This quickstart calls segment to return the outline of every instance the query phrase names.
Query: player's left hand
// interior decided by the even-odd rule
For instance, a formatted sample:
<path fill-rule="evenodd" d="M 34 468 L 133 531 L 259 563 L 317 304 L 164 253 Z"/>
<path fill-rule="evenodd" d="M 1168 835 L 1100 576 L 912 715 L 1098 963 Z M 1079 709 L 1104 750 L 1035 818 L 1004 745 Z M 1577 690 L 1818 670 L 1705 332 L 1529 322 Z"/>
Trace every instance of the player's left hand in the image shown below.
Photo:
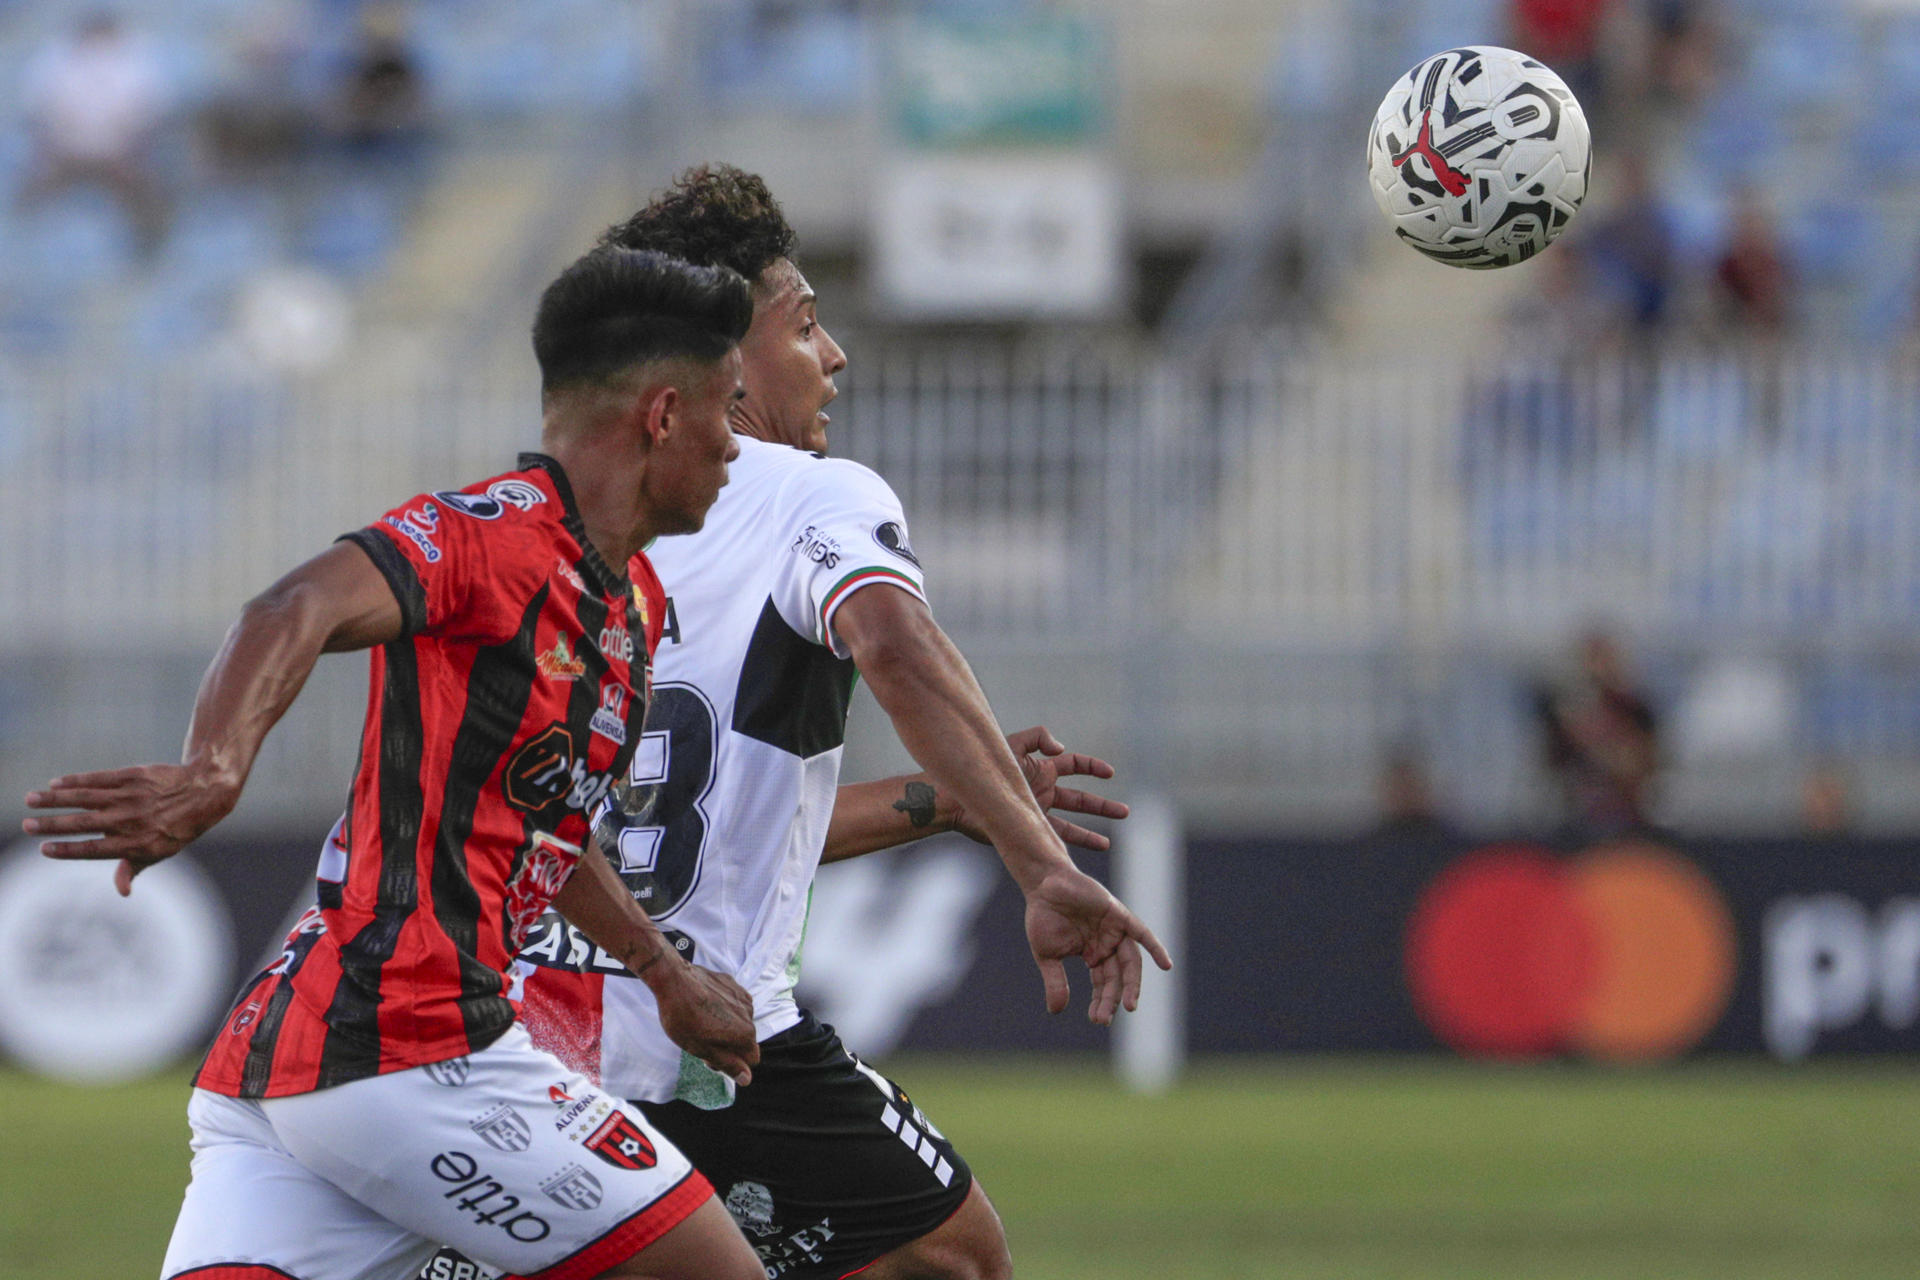
<path fill-rule="evenodd" d="M 28 808 L 75 810 L 25 819 L 21 829 L 30 835 L 83 837 L 43 842 L 39 850 L 47 857 L 65 860 L 119 860 L 114 882 L 121 896 L 130 894 L 134 877 L 150 866 L 172 856 L 226 816 L 236 804 L 240 788 L 214 778 L 209 770 L 186 765 L 154 764 L 61 777 L 25 797 Z"/>
<path fill-rule="evenodd" d="M 1140 950 L 1143 946 L 1162 970 L 1171 970 L 1172 960 L 1153 932 L 1103 886 L 1080 871 L 1069 869 L 1051 873 L 1026 895 L 1025 924 L 1030 947 L 1042 975 L 1048 1012 L 1057 1014 L 1065 1009 L 1071 996 L 1063 960 L 1076 955 L 1086 963 L 1092 982 L 1088 1016 L 1096 1025 L 1110 1025 L 1117 1008 L 1133 1011 L 1137 1007 L 1141 974 Z"/>
<path fill-rule="evenodd" d="M 669 951 L 656 973 L 651 969 L 645 977 L 657 1000 L 662 1028 L 676 1045 L 742 1086 L 752 1083 L 751 1069 L 760 1059 L 751 995 L 729 975 L 684 962 Z"/>
<path fill-rule="evenodd" d="M 1062 777 L 1084 776 L 1110 780 L 1116 772 L 1108 762 L 1088 754 L 1070 751 L 1043 726 L 1036 726 L 1008 735 L 1007 741 L 1039 806 L 1064 843 L 1103 852 L 1112 844 L 1108 837 L 1060 817 L 1060 813 L 1076 813 L 1114 820 L 1126 819 L 1130 811 L 1127 804 L 1058 784 Z M 984 831 L 971 823 L 963 807 L 955 811 L 953 829 L 982 844 L 992 843 Z"/>

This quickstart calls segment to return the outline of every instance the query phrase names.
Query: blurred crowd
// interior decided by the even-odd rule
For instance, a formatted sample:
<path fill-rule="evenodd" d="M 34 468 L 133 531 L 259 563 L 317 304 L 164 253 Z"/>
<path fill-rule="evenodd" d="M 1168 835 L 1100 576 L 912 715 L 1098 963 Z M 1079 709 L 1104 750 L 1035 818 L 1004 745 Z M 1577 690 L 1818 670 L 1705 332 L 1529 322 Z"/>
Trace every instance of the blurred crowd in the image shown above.
<path fill-rule="evenodd" d="M 216 15 L 183 9 L 166 26 L 109 8 L 73 7 L 57 21 L 42 14 L 15 15 L 5 52 L 19 73 L 0 148 L 0 351 L 25 354 L 61 353 L 83 346 L 164 358 L 206 351 L 250 316 L 280 317 L 279 298 L 330 316 L 345 306 L 345 289 L 389 265 L 408 211 L 430 173 L 433 132 L 430 88 L 412 46 L 402 5 L 273 1 Z M 311 358 L 313 352 L 287 351 L 288 364 Z"/>
<path fill-rule="evenodd" d="M 1251 191 L 1283 191 L 1295 224 L 1253 228 L 1287 242 L 1273 257 L 1281 317 L 1323 324 L 1300 349 L 1340 341 L 1328 319 L 1375 252 L 1400 255 L 1368 208 L 1357 153 L 1365 123 L 1390 77 L 1450 43 L 1503 42 L 1558 69 L 1585 104 L 1596 146 L 1588 206 L 1549 254 L 1486 283 L 1487 296 L 1511 298 L 1504 340 L 1479 343 L 1464 379 L 1451 484 L 1465 561 L 1523 594 L 1543 582 L 1592 581 L 1591 611 L 1621 624 L 1583 639 L 1550 677 L 1503 672 L 1566 829 L 1617 830 L 1660 821 L 1709 659 L 1677 676 L 1665 655 L 1643 681 L 1626 646 L 1653 616 L 1781 639 L 1912 631 L 1920 622 L 1920 582 L 1911 575 L 1913 391 L 1898 368 L 1836 364 L 1896 349 L 1915 328 L 1920 140 L 1904 109 L 1920 100 L 1920 4 L 1859 0 L 1302 0 L 1274 7 L 1272 44 L 1243 59 L 1268 86 L 1186 85 L 1166 101 L 1245 97 Z M 871 154 L 886 22 L 907 11 L 994 22 L 1052 8 L 1052 0 L 348 0 L 188 0 L 116 10 L 78 0 L 0 3 L 0 290 L 0 356 L 52 354 L 173 363 L 230 346 L 253 368 L 301 369 L 341 349 L 366 293 L 396 272 L 417 219 L 463 145 L 541 118 L 567 126 L 526 132 L 527 148 L 635 147 L 658 124 L 648 105 L 691 82 L 702 115 L 760 111 L 821 152 Z M 1808 830 L 1843 830 L 1870 786 L 1847 751 L 1920 754 L 1920 690 L 1911 667 L 1836 652 L 1747 684 L 1790 712 L 1723 730 L 1735 756 L 1752 741 L 1795 758 Z M 1445 830 L 1454 818 L 1439 747 L 1408 737 L 1383 749 L 1378 806 L 1386 830 Z M 1132 243 L 1139 292 L 1175 293 L 1217 237 L 1224 281 L 1249 276 L 1247 229 L 1196 196 L 1181 245 Z M 151 406 L 87 391 L 70 404 L 101 402 L 99 440 L 141 422 Z M 182 413 L 222 416 L 222 442 L 260 428 L 258 403 L 193 403 Z M 1352 183 L 1301 183 L 1298 145 L 1316 144 Z M 1002 475 L 955 444 L 943 473 L 958 492 L 972 467 L 997 486 Z M 30 411 L 0 384 L 0 459 Z M 1162 311 L 1142 302 L 1118 326 L 1130 341 Z M 1135 188 L 1181 181 L 1143 164 L 1126 175 Z M 835 315 L 858 311 L 861 291 L 835 289 Z M 630 135 L 581 122 L 640 120 Z M 1269 155 L 1257 157 L 1259 121 L 1273 126 Z M 1068 6 L 1121 24 L 1118 7 Z M 526 236 L 553 235 L 553 222 L 528 218 Z M 1781 747 L 1789 721 L 1805 740 Z M 517 337 L 522 316 L 497 308 Z"/>
<path fill-rule="evenodd" d="M 1536 762 L 1550 798 L 1532 833 L 1570 847 L 1667 831 L 1673 822 L 1667 784 L 1676 753 L 1691 752 L 1687 719 L 1699 720 L 1698 692 L 1681 697 L 1695 706 L 1669 707 L 1637 670 L 1618 632 L 1597 626 L 1581 634 L 1561 663 L 1539 677 L 1529 690 Z M 1427 753 L 1417 741 L 1395 741 L 1381 755 L 1375 780 L 1376 839 L 1393 844 L 1454 843 L 1473 834 L 1444 794 Z M 1798 763 L 1792 813 L 1781 831 L 1816 840 L 1845 837 L 1859 830 L 1854 769 L 1843 759 L 1816 753 Z M 1777 743 L 1734 742 L 1736 760 L 1758 746 L 1762 754 Z M 1753 701 L 1763 706 L 1788 691 L 1761 689 Z M 1763 672 L 1758 678 L 1764 686 L 1773 676 Z"/>
<path fill-rule="evenodd" d="M 1884 341 L 1911 324 L 1919 228 L 1909 214 L 1920 152 L 1893 122 L 1920 96 L 1920 11 L 1908 6 L 1804 0 L 1508 0 L 1510 42 L 1559 70 L 1586 106 L 1595 142 L 1595 177 L 1587 209 L 1552 255 L 1543 258 L 1541 291 L 1516 317 L 1516 328 L 1589 349 L 1595 342 L 1630 350 L 1675 339 L 1760 345 L 1787 336 L 1843 342 Z"/>
<path fill-rule="evenodd" d="M 135 18 L 60 0 L 58 26 L 0 5 L 0 70 L 17 70 L 17 98 L 0 117 L 0 191 L 10 259 L 63 260 L 105 276 L 169 261 L 169 244 L 184 237 L 205 257 L 307 262 L 350 281 L 387 264 L 409 205 L 428 175 L 435 142 L 510 115 L 587 116 L 658 94 L 676 62 L 691 68 L 706 110 L 774 110 L 791 101 L 826 119 L 821 139 L 851 139 L 876 84 L 875 53 L 888 20 L 907 11 L 995 23 L 1047 8 L 1037 0 L 709 0 L 688 10 L 698 22 L 674 27 L 673 5 L 571 0 L 540 6 L 431 0 L 191 0 Z M 1920 97 L 1920 12 L 1909 6 L 1809 0 L 1303 0 L 1280 19 L 1265 108 L 1289 155 L 1318 138 L 1330 163 L 1372 103 L 1381 69 L 1464 40 L 1508 42 L 1557 68 L 1585 104 L 1596 145 L 1596 176 L 1587 211 L 1535 270 L 1513 324 L 1532 341 L 1629 349 L 1674 337 L 1767 341 L 1786 334 L 1857 342 L 1909 330 L 1920 232 L 1906 212 L 1920 176 L 1920 146 L 1899 121 Z M 1290 193 L 1308 225 L 1282 228 L 1273 266 L 1296 314 L 1326 314 L 1351 248 L 1327 230 L 1328 208 Z M 34 346 L 33 324 L 0 316 L 0 347 Z M 0 312 L 18 312 L 6 299 L 51 292 L 0 272 Z M 185 267 L 174 294 L 204 293 L 205 273 Z M 326 167 L 326 180 L 290 176 Z"/>

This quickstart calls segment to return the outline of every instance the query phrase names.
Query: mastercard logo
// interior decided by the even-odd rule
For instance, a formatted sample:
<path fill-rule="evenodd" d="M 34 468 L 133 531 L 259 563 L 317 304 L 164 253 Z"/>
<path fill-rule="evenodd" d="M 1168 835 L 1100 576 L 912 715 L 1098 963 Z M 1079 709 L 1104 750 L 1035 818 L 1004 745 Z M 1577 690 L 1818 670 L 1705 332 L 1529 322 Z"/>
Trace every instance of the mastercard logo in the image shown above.
<path fill-rule="evenodd" d="M 1738 968 L 1733 917 L 1718 890 L 1692 862 L 1656 844 L 1634 841 L 1601 845 L 1569 860 L 1532 844 L 1495 845 L 1452 862 L 1427 888 L 1408 925 L 1406 960 L 1408 983 L 1419 1015 L 1439 1039 L 1464 1054 L 1525 1058 L 1570 1052 L 1613 1062 L 1667 1058 L 1695 1046 L 1721 1020 Z"/>

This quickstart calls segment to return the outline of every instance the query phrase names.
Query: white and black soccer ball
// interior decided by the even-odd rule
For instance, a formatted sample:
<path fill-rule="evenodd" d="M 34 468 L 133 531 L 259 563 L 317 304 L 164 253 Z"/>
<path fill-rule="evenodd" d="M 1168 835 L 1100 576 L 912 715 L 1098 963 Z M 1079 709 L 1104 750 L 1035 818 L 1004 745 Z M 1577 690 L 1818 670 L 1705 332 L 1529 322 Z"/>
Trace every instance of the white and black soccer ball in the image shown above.
<path fill-rule="evenodd" d="M 1376 115 L 1368 141 L 1369 178 L 1374 198 L 1402 241 L 1437 261 L 1453 266 L 1486 269 L 1523 262 L 1543 249 L 1569 224 L 1587 192 L 1591 150 L 1588 126 L 1578 102 L 1561 78 L 1539 61 L 1515 51 L 1490 45 L 1451 49 L 1424 60 L 1392 85 Z"/>

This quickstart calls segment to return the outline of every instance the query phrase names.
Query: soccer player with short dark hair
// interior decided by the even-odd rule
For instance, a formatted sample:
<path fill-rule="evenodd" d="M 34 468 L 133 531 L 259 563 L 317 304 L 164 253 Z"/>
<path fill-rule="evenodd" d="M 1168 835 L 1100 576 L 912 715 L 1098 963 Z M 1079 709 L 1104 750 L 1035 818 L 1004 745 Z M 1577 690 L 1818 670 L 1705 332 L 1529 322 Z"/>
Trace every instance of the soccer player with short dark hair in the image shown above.
<path fill-rule="evenodd" d="M 535 1038 L 561 1046 L 647 1114 L 711 1179 L 779 1280 L 835 1280 L 858 1270 L 875 1279 L 985 1280 L 1011 1274 L 1000 1220 L 957 1151 L 897 1086 L 856 1058 L 793 997 L 808 897 L 817 865 L 954 828 L 993 844 L 1025 895 L 1028 936 L 1054 1012 L 1068 1003 L 1063 958 L 1081 956 L 1094 978 L 1090 1017 L 1103 1024 L 1137 999 L 1141 947 L 1170 964 L 1155 937 L 1100 885 L 1074 868 L 1061 837 L 1103 848 L 1104 840 L 1048 813 L 1048 807 L 1123 816 L 1125 808 L 1057 785 L 1065 773 L 1112 774 L 1102 762 L 1068 753 L 1042 728 L 1004 739 L 965 661 L 933 619 L 898 498 L 865 466 L 826 457 L 827 405 L 846 357 L 818 323 L 814 294 L 793 260 L 794 234 L 762 180 L 734 168 L 695 169 L 602 241 L 730 267 L 751 281 L 755 315 L 741 346 L 745 395 L 732 412 L 741 450 L 728 488 L 700 534 L 654 548 L 674 621 L 660 650 L 648 739 L 595 838 L 648 911 L 696 960 L 734 975 L 752 993 L 762 1055 L 751 1084 L 739 1090 L 678 1050 L 659 1024 L 675 1012 L 641 985 L 616 975 L 554 921 L 529 944 L 526 1016 Z M 857 668 L 927 774 L 836 789 L 848 703 Z"/>
<path fill-rule="evenodd" d="M 757 1058 L 747 994 L 728 978 L 689 966 L 662 942 L 602 858 L 580 859 L 592 813 L 628 767 L 644 721 L 650 640 L 657 640 L 665 601 L 640 549 L 655 536 L 699 529 L 736 453 L 727 414 L 742 393 L 737 345 L 751 318 L 749 290 L 733 271 L 608 247 L 579 260 L 546 289 L 532 334 L 542 373 L 542 448 L 505 475 L 413 498 L 291 572 L 246 606 L 202 683 L 181 761 L 63 777 L 30 796 L 26 828 L 53 858 L 119 859 L 118 888 L 211 828 L 235 806 L 259 748 L 323 652 L 372 648 L 369 708 L 348 811 L 321 851 L 316 899 L 276 962 L 242 989 L 195 1078 L 193 1173 L 163 1267 L 168 1280 L 403 1280 L 445 1242 L 500 1271 L 555 1280 L 635 1276 L 759 1280 L 764 1271 L 703 1178 L 635 1112 L 532 1044 L 516 1020 L 508 967 L 533 924 L 553 905 L 670 1002 L 702 1008 L 708 1039 L 689 1041 L 716 1068 L 744 1078 Z"/>

